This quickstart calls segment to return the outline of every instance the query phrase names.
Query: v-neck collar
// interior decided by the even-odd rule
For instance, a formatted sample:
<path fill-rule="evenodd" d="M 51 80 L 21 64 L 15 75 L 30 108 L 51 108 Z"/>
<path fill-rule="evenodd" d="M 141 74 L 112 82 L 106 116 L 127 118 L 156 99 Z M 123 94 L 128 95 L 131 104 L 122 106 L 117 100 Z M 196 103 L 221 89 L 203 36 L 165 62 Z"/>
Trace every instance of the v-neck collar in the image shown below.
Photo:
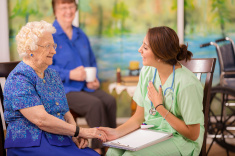
<path fill-rule="evenodd" d="M 59 35 L 62 35 L 63 34 L 67 36 L 63 29 L 62 28 L 57 20 L 55 20 L 53 24 L 53 25 L 56 29 L 56 33 Z M 80 31 L 79 28 L 77 28 L 72 25 L 72 38 L 71 39 L 67 38 L 71 41 L 72 41 L 78 38 L 79 36 Z"/>
<path fill-rule="evenodd" d="M 165 87 L 167 85 L 168 86 L 167 84 L 169 83 L 169 88 L 170 87 L 172 82 L 173 76 L 173 72 L 170 74 L 164 84 L 163 86 L 162 84 L 158 71 L 157 73 L 157 79 L 158 83 L 162 86 L 162 89 L 164 87 L 165 89 L 164 85 Z"/>
<path fill-rule="evenodd" d="M 158 72 L 155 74 L 157 74 L 156 77 L 155 83 L 156 81 L 156 83 L 161 85 L 163 90 L 168 87 L 171 87 L 173 76 L 173 70 L 172 72 L 168 77 L 163 86 Z M 176 71 L 178 73 L 180 69 L 183 69 L 183 67 L 181 64 L 181 68 L 179 68 L 175 69 L 175 78 L 176 76 Z M 173 84 L 173 89 L 174 87 L 174 82 Z"/>

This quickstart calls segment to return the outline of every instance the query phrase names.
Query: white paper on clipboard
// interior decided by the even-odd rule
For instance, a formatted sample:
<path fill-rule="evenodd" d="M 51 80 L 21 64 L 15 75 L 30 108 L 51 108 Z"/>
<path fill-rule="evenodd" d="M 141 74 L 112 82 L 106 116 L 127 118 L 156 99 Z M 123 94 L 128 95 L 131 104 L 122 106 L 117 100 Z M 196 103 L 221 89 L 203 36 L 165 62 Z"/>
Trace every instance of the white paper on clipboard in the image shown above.
<path fill-rule="evenodd" d="M 137 130 L 132 132 L 122 137 L 115 140 L 110 141 L 102 144 L 105 146 L 106 146 L 123 149 L 133 151 L 137 151 L 144 148 L 155 144 L 166 140 L 172 137 L 173 136 L 172 133 L 160 132 L 160 131 L 145 129 L 139 129 Z"/>

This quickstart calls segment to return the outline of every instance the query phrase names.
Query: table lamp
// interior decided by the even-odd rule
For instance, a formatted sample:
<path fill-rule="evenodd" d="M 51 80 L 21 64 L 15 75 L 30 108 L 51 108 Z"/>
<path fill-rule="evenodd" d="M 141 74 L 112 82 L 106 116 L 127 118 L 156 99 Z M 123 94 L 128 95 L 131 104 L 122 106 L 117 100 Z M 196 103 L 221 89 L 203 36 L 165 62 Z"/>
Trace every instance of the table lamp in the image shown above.
<path fill-rule="evenodd" d="M 139 69 L 139 62 L 137 61 L 130 61 L 129 66 L 130 71 L 131 70 L 135 70 Z"/>
<path fill-rule="evenodd" d="M 139 62 L 137 61 L 130 61 L 129 66 L 129 75 L 134 75 L 133 72 L 137 71 L 137 74 L 135 75 L 139 75 Z"/>

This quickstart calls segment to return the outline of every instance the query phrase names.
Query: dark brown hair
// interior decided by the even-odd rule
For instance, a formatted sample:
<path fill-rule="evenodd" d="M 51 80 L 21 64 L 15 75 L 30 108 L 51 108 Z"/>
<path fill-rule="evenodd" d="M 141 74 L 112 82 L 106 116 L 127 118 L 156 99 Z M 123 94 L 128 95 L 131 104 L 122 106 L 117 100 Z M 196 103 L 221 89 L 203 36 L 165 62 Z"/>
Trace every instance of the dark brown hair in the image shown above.
<path fill-rule="evenodd" d="M 52 0 L 52 6 L 54 15 L 55 13 L 55 8 L 56 4 L 61 3 L 74 3 L 76 6 L 77 7 L 76 1 L 74 0 Z M 76 7 L 76 9 L 77 9 L 77 8 Z"/>
<path fill-rule="evenodd" d="M 179 39 L 176 33 L 173 29 L 170 28 L 165 26 L 160 26 L 162 27 L 157 27 L 151 28 L 149 29 L 147 35 L 149 44 L 152 51 L 156 57 L 164 62 L 169 64 L 174 65 L 178 62 L 176 61 L 187 60 L 185 61 L 190 60 L 193 55 L 192 52 L 188 51 L 187 48 L 188 46 L 184 45 L 186 44 L 180 45 L 179 44 Z"/>

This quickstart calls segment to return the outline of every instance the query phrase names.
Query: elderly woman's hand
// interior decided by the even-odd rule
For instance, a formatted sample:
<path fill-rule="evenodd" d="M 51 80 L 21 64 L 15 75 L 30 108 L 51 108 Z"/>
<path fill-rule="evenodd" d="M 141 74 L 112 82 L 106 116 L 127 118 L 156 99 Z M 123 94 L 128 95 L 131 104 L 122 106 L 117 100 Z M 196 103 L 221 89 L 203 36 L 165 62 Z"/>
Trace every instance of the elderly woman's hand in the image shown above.
<path fill-rule="evenodd" d="M 118 138 L 119 137 L 118 134 L 117 130 L 113 128 L 104 127 L 100 127 L 97 129 L 104 131 L 106 133 L 107 137 L 107 141 L 110 141 Z"/>
<path fill-rule="evenodd" d="M 96 78 L 95 81 L 91 82 L 87 82 L 86 86 L 87 84 L 87 88 L 95 90 L 99 88 L 100 86 L 99 80 Z"/>
<path fill-rule="evenodd" d="M 90 139 L 88 138 L 97 138 L 103 141 L 104 142 L 107 140 L 107 136 L 105 132 L 97 129 L 98 128 L 82 128 L 80 127 L 79 137 Z"/>
<path fill-rule="evenodd" d="M 71 80 L 80 81 L 84 81 L 86 77 L 86 73 L 84 67 L 82 66 L 80 66 L 70 71 L 70 75 L 69 76 Z"/>
<path fill-rule="evenodd" d="M 72 137 L 73 142 L 76 144 L 79 149 L 84 148 L 86 148 L 88 145 L 88 139 L 80 137 Z"/>
<path fill-rule="evenodd" d="M 148 87 L 147 86 L 148 94 L 147 92 L 148 97 L 152 102 L 154 106 L 155 107 L 159 105 L 159 104 L 163 104 L 163 99 L 162 90 L 161 86 L 159 86 L 159 90 L 158 93 L 154 86 L 152 82 L 149 82 Z"/>

